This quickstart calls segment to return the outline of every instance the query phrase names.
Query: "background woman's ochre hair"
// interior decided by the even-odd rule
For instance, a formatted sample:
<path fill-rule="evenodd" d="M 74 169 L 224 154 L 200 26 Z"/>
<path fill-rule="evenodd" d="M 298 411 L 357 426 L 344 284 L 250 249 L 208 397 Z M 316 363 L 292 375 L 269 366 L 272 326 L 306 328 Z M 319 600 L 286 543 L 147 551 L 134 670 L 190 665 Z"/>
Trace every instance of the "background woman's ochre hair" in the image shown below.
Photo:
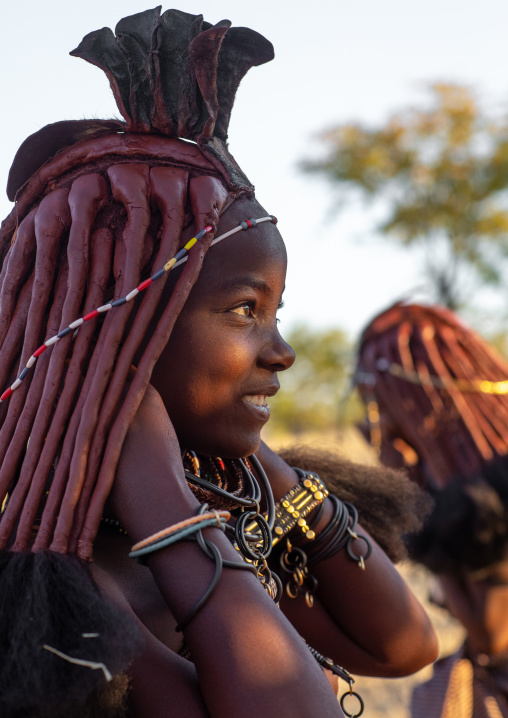
<path fill-rule="evenodd" d="M 453 477 L 459 475 L 463 477 L 475 475 L 488 463 L 508 454 L 508 363 L 476 333 L 462 324 L 453 313 L 441 307 L 410 304 L 397 304 L 376 317 L 363 332 L 359 347 L 356 381 L 363 399 L 374 408 L 374 421 L 371 414 L 371 436 L 377 432 L 381 450 L 395 450 L 409 457 L 409 464 L 419 462 L 426 466 L 425 474 L 419 474 L 419 480 L 430 488 L 441 488 Z"/>

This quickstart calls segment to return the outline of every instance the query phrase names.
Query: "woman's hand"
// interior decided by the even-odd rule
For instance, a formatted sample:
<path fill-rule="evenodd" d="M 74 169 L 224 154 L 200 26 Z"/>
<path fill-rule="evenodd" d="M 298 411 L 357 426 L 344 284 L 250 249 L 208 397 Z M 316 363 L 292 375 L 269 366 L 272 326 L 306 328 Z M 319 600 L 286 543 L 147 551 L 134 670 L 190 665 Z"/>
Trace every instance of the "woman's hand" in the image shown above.
<path fill-rule="evenodd" d="M 144 538 L 149 535 L 197 512 L 200 505 L 188 487 L 185 477 L 179 443 L 161 397 L 150 384 L 124 442 L 113 489 L 107 507 L 124 527 L 134 542 Z"/>

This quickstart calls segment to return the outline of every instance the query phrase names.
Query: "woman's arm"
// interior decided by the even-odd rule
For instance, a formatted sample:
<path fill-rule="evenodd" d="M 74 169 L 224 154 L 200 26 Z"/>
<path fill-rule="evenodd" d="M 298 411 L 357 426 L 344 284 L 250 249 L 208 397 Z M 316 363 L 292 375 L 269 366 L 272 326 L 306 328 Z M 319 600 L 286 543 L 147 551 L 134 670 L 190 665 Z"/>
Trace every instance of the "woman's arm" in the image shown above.
<path fill-rule="evenodd" d="M 421 606 L 386 555 L 371 537 L 372 551 L 364 572 L 350 559 L 345 550 L 340 551 L 332 557 L 312 566 L 310 571 L 318 581 L 316 600 L 313 608 L 308 607 L 302 594 L 295 599 L 285 597 L 281 604 L 282 609 L 297 629 L 313 647 L 354 673 L 377 676 L 396 677 L 413 673 L 434 660 L 437 655 L 437 640 L 429 619 Z M 270 477 L 276 501 L 300 480 L 295 471 L 263 443 L 256 454 Z M 318 530 L 327 524 L 331 516 L 331 506 L 326 506 Z M 359 541 L 354 552 L 365 552 L 365 544 Z M 359 525 L 358 533 L 368 535 Z"/>
<path fill-rule="evenodd" d="M 251 573 L 226 568 L 211 598 L 184 630 L 184 637 L 195 664 L 201 692 L 211 718 L 294 715 L 305 717 L 342 715 L 336 698 L 325 676 L 297 633 Z M 112 508 L 134 542 L 196 514 L 200 505 L 186 485 L 178 444 L 167 414 L 157 393 L 150 388 L 125 442 L 112 496 Z M 171 612 L 179 622 L 203 595 L 213 577 L 214 565 L 195 544 L 182 542 L 150 555 L 148 565 Z M 237 561 L 237 552 L 219 529 L 208 529 L 205 534 L 218 548 L 224 558 Z M 168 695 L 175 679 L 174 672 L 167 672 Z"/>
<path fill-rule="evenodd" d="M 129 667 L 129 694 L 130 715 L 146 718 L 167 718 L 169 705 L 173 716 L 185 716 L 185 718 L 202 718 L 209 715 L 202 696 L 194 664 L 170 650 L 153 635 L 137 616 L 119 585 L 111 575 L 94 562 L 92 566 L 93 576 L 103 596 L 118 608 L 126 613 L 137 626 L 141 635 L 143 649 Z"/>

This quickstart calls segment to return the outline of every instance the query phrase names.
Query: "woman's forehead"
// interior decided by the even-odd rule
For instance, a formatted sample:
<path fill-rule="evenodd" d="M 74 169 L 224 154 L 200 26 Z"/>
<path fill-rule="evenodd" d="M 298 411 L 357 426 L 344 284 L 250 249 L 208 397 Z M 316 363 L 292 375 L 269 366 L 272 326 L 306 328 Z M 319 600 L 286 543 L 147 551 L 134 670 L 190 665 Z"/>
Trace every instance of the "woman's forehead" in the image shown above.
<path fill-rule="evenodd" d="M 205 259 L 202 271 L 206 273 L 212 269 L 216 271 L 220 266 L 223 272 L 241 265 L 247 261 L 259 263 L 266 261 L 286 260 L 286 249 L 281 235 L 276 225 L 270 222 L 265 222 L 256 226 L 234 234 L 210 248 Z M 270 215 L 255 199 L 241 197 L 233 203 L 221 217 L 217 232 L 217 236 L 236 227 L 245 220 L 256 219 Z"/>
<path fill-rule="evenodd" d="M 281 292 L 285 282 L 287 261 L 285 245 L 279 232 L 275 225 L 268 222 L 236 234 L 211 247 L 206 255 L 197 284 L 200 288 L 217 289 L 225 284 L 229 286 L 239 285 L 248 281 L 260 285 L 264 283 L 275 292 Z M 267 216 L 265 212 L 257 216 Z M 239 223 L 235 221 L 231 226 L 235 226 Z"/>

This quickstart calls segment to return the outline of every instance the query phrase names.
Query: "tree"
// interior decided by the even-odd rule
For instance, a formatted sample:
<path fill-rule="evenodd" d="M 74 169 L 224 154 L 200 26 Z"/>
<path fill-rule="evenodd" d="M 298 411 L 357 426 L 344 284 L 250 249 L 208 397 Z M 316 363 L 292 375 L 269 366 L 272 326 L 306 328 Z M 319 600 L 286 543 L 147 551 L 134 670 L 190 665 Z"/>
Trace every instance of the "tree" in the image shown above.
<path fill-rule="evenodd" d="M 303 169 L 326 177 L 344 195 L 344 189 L 359 193 L 362 200 L 380 199 L 389 212 L 379 230 L 406 245 L 419 244 L 426 247 L 426 270 L 434 287 L 437 300 L 454 310 L 462 299 L 460 288 L 466 270 L 473 270 L 474 279 L 485 284 L 499 285 L 508 248 L 508 118 L 493 119 L 480 109 L 475 94 L 465 86 L 436 84 L 430 87 L 431 103 L 426 109 L 410 109 L 393 116 L 384 127 L 369 129 L 358 123 L 339 126 L 321 135 L 327 150 L 323 160 L 303 162 Z M 443 262 L 443 247 L 447 256 Z"/>
<path fill-rule="evenodd" d="M 283 430 L 289 433 L 298 434 L 310 430 L 320 430 L 351 423 L 363 415 L 356 399 L 351 402 L 344 399 L 347 395 L 349 371 L 353 360 L 353 348 L 345 333 L 338 329 L 315 330 L 305 325 L 300 325 L 293 328 L 286 339 L 296 352 L 296 361 L 291 370 L 280 375 L 281 388 L 278 394 L 270 402 L 273 413 L 270 423 L 270 430 Z"/>

